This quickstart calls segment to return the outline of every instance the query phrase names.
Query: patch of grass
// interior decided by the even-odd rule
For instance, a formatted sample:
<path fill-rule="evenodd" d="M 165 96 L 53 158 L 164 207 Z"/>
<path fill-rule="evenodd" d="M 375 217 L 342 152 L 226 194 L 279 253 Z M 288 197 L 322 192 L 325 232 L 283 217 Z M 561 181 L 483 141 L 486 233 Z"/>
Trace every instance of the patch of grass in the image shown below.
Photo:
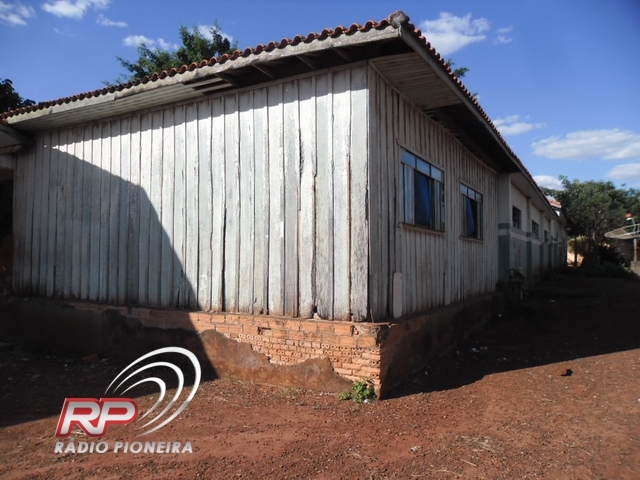
<path fill-rule="evenodd" d="M 347 400 L 352 400 L 357 403 L 364 403 L 375 398 L 375 394 L 372 383 L 368 380 L 366 381 L 362 381 L 354 382 L 351 387 L 351 391 L 343 391 L 338 394 L 338 399 L 342 401 Z"/>

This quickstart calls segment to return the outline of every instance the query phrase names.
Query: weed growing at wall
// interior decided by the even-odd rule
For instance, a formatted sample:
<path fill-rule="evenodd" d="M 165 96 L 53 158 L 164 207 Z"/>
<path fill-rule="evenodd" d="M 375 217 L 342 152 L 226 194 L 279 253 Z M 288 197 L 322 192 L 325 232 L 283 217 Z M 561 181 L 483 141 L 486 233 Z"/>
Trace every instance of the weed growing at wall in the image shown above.
<path fill-rule="evenodd" d="M 375 393 L 371 381 L 358 381 L 353 384 L 350 391 L 343 391 L 338 394 L 338 400 L 352 400 L 357 403 L 367 403 L 375 398 Z"/>

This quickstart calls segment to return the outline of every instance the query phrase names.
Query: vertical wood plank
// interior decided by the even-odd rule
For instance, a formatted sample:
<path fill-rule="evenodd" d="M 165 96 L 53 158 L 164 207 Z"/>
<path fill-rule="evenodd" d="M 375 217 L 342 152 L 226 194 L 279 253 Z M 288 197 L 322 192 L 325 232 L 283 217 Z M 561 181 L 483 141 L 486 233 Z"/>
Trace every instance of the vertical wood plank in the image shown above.
<path fill-rule="evenodd" d="M 60 150 L 59 132 L 51 132 L 49 151 L 49 171 L 47 209 L 48 210 L 47 219 L 48 224 L 47 229 L 47 238 L 45 268 L 46 273 L 45 294 L 49 297 L 54 294 L 54 283 L 56 272 L 56 268 L 60 268 L 63 266 L 58 267 L 56 261 L 56 241 L 58 220 L 57 199 L 60 164 Z"/>
<path fill-rule="evenodd" d="M 333 147 L 334 207 L 334 315 L 334 319 L 345 320 L 350 319 L 350 228 L 351 219 L 349 202 L 350 198 L 350 152 L 349 148 L 351 141 L 350 137 L 351 133 L 350 74 L 350 70 L 342 70 L 334 73 L 333 78 Z"/>
<path fill-rule="evenodd" d="M 255 175 L 254 182 L 255 202 L 254 217 L 255 225 L 254 282 L 254 299 L 253 312 L 258 314 L 267 313 L 268 309 L 269 251 L 269 211 L 270 199 L 269 176 L 269 127 L 267 107 L 267 91 L 264 87 L 254 91 L 253 99 L 254 103 L 254 167 Z"/>
<path fill-rule="evenodd" d="M 226 168 L 225 177 L 226 210 L 225 233 L 224 282 L 224 306 L 226 311 L 238 312 L 239 276 L 240 254 L 239 250 L 240 240 L 240 200 L 239 193 L 240 189 L 239 166 L 239 128 L 238 95 L 230 95 L 224 98 L 225 135 L 224 139 Z"/>
<path fill-rule="evenodd" d="M 369 145 L 367 131 L 369 127 L 368 122 L 360 120 L 368 118 L 367 70 L 365 66 L 351 69 L 351 109 L 350 156 L 350 232 L 350 303 L 350 309 L 353 321 L 365 321 L 368 316 L 368 310 L 369 248 L 368 195 L 368 179 Z"/>
<path fill-rule="evenodd" d="M 70 298 L 79 298 L 81 289 L 81 275 L 82 229 L 82 222 L 84 206 L 82 202 L 83 198 L 82 164 L 83 150 L 83 128 L 75 128 L 71 133 L 74 142 L 73 149 L 72 172 L 71 171 L 72 179 L 70 185 L 72 188 L 72 201 L 73 205 L 72 220 L 72 235 L 73 241 L 71 249 L 72 258 L 71 261 L 71 271 Z"/>
<path fill-rule="evenodd" d="M 24 273 L 23 268 L 24 257 L 25 229 L 26 216 L 25 211 L 26 204 L 25 177 L 25 167 L 28 162 L 28 154 L 23 156 L 20 164 L 16 164 L 14 172 L 14 182 L 13 205 L 14 218 L 13 223 L 13 243 L 14 247 L 13 256 L 13 269 L 12 288 L 14 293 L 18 294 L 22 293 L 23 277 Z"/>
<path fill-rule="evenodd" d="M 390 205 L 391 201 L 389 192 L 394 176 L 393 170 L 389 170 L 387 137 L 388 131 L 392 126 L 388 117 L 387 100 L 387 86 L 376 73 L 376 81 L 378 94 L 379 108 L 377 123 L 378 147 L 378 178 L 380 199 L 378 203 L 378 215 L 380 242 L 380 266 L 379 283 L 380 307 L 376 317 L 379 322 L 387 318 L 392 318 L 391 291 L 392 276 L 395 269 L 395 252 L 390 245 L 390 240 L 395 231 L 390 228 L 389 223 L 393 224 L 396 219 L 395 214 L 389 216 L 393 209 Z M 398 221 L 403 220 L 399 217 Z"/>
<path fill-rule="evenodd" d="M 151 113 L 151 149 L 148 153 L 150 171 L 149 200 L 149 249 L 147 254 L 149 258 L 148 275 L 148 306 L 160 306 L 160 285 L 163 274 L 161 267 L 162 243 L 163 231 L 161 227 L 161 222 L 163 195 L 163 157 L 165 136 L 163 127 L 164 123 L 162 110 Z"/>
<path fill-rule="evenodd" d="M 239 295 L 238 302 L 240 312 L 253 313 L 254 297 L 253 293 L 254 279 L 254 220 L 255 216 L 254 185 L 255 174 L 254 165 L 254 154 L 253 95 L 253 91 L 249 91 L 239 94 L 239 135 L 240 139 L 239 148 L 240 191 L 240 216 L 239 241 L 240 247 L 239 270 Z"/>
<path fill-rule="evenodd" d="M 300 201 L 299 246 L 299 315 L 303 318 L 311 318 L 314 312 L 316 295 L 315 288 L 315 243 L 316 237 L 315 220 L 316 192 L 315 187 L 316 165 L 316 115 L 315 78 L 311 77 L 299 80 L 300 141 L 301 162 L 300 185 Z"/>
<path fill-rule="evenodd" d="M 369 315 L 374 322 L 385 318 L 381 313 L 382 293 L 381 285 L 382 263 L 383 255 L 381 246 L 382 242 L 380 204 L 381 200 L 380 189 L 380 183 L 383 178 L 380 167 L 380 151 L 379 144 L 380 136 L 379 132 L 381 120 L 378 83 L 376 72 L 368 68 L 368 101 L 367 122 L 369 126 L 368 144 L 369 170 L 368 176 L 369 188 L 369 199 L 367 216 L 369 220 L 369 292 L 368 296 L 369 304 Z"/>
<path fill-rule="evenodd" d="M 58 204 L 64 211 L 64 223 L 61 234 L 58 238 L 58 244 L 59 250 L 56 256 L 64 266 L 61 282 L 60 291 L 63 297 L 68 298 L 71 294 L 71 283 L 73 262 L 72 255 L 72 247 L 79 240 L 73 237 L 73 212 L 76 207 L 73 203 L 74 186 L 73 177 L 74 165 L 76 161 L 75 154 L 74 131 L 68 128 L 64 133 L 65 143 L 63 158 L 64 172 L 64 177 L 61 181 L 61 190 L 59 191 Z M 60 195 L 62 195 L 62 199 L 60 202 Z"/>
<path fill-rule="evenodd" d="M 133 187 L 131 180 L 131 165 L 132 161 L 131 156 L 131 118 L 124 118 L 119 121 L 120 131 L 120 143 L 119 148 L 120 172 L 121 180 L 118 182 L 120 186 L 119 215 L 118 222 L 119 226 L 118 231 L 118 256 L 117 261 L 118 267 L 117 290 L 117 304 L 125 304 L 127 297 L 127 274 L 129 270 L 128 258 L 128 254 L 130 246 L 128 242 L 129 228 L 129 211 L 130 207 L 129 202 L 130 191 Z"/>
<path fill-rule="evenodd" d="M 110 220 L 111 196 L 111 130 L 109 122 L 104 122 L 101 127 L 101 160 L 100 164 L 95 164 L 100 178 L 100 204 L 99 231 L 100 245 L 99 250 L 98 273 L 99 282 L 98 291 L 98 300 L 103 303 L 107 301 L 108 279 L 114 266 L 109 260 L 109 242 L 110 238 L 109 234 Z"/>
<path fill-rule="evenodd" d="M 56 265 L 62 265 L 60 269 L 56 270 L 56 283 L 59 295 L 68 298 L 71 294 L 71 272 L 73 267 L 72 248 L 74 242 L 72 217 L 74 208 L 73 201 L 73 169 L 74 159 L 73 130 L 65 130 L 61 133 L 60 168 L 58 192 L 58 211 L 63 213 L 58 225 L 59 228 L 56 241 Z"/>
<path fill-rule="evenodd" d="M 139 266 L 140 232 L 140 209 L 141 197 L 145 197 L 141 190 L 140 183 L 141 153 L 141 117 L 138 115 L 131 118 L 130 131 L 130 172 L 128 224 L 127 235 L 127 292 L 126 296 L 129 303 L 140 303 L 139 290 Z"/>
<path fill-rule="evenodd" d="M 284 275 L 284 314 L 293 317 L 298 317 L 298 278 L 299 274 L 298 269 L 298 215 L 300 202 L 299 198 L 300 178 L 300 131 L 297 82 L 293 81 L 283 84 L 284 144 L 284 211 L 285 215 L 284 224 L 284 243 L 285 247 L 284 254 L 284 264 L 285 268 Z"/>
<path fill-rule="evenodd" d="M 141 116 L 140 147 L 140 194 L 139 198 L 140 204 L 140 229 L 138 249 L 139 253 L 138 268 L 139 272 L 138 279 L 138 292 L 139 302 L 144 305 L 148 305 L 149 299 L 149 269 L 150 235 L 151 193 L 152 137 L 152 121 L 151 114 L 147 113 Z"/>
<path fill-rule="evenodd" d="M 174 220 L 175 198 L 174 182 L 175 170 L 175 153 L 174 108 L 163 111 L 163 135 L 164 139 L 162 161 L 162 205 L 160 213 L 160 221 L 163 228 L 160 250 L 160 306 L 165 307 L 175 306 L 174 299 L 175 278 L 174 273 L 174 248 L 173 244 L 174 232 Z"/>
<path fill-rule="evenodd" d="M 199 230 L 198 241 L 199 262 L 197 300 L 199 307 L 204 310 L 211 310 L 212 271 L 212 218 L 213 214 L 212 205 L 213 190 L 212 183 L 212 147 L 211 142 L 212 138 L 211 131 L 212 125 L 210 100 L 197 103 L 198 127 L 198 165 L 199 169 L 198 198 L 198 226 Z"/>
<path fill-rule="evenodd" d="M 316 209 L 316 306 L 318 315 L 324 319 L 334 319 L 333 299 L 334 277 L 334 242 L 333 204 L 334 200 L 333 175 L 333 123 L 332 72 L 316 77 L 317 133 L 317 174 L 316 185 L 317 191 L 322 193 L 317 196 Z"/>
<path fill-rule="evenodd" d="M 284 315 L 284 219 L 284 186 L 283 182 L 284 166 L 283 123 L 283 84 L 279 84 L 268 87 L 269 143 L 269 182 L 270 188 L 269 221 L 270 226 L 269 241 L 269 315 Z"/>
<path fill-rule="evenodd" d="M 121 121 L 114 121 L 110 126 L 111 131 L 110 160 L 110 173 L 109 177 L 110 181 L 109 196 L 110 200 L 109 211 L 108 269 L 107 299 L 111 303 L 118 303 L 118 285 L 121 266 L 119 253 L 120 243 L 120 232 L 121 218 L 120 214 L 121 200 L 121 190 L 123 182 L 121 174 L 121 149 L 120 145 L 122 140 Z"/>
<path fill-rule="evenodd" d="M 226 187 L 225 182 L 226 163 L 225 158 L 225 132 L 224 97 L 212 99 L 212 129 L 211 133 L 212 143 L 211 165 L 212 181 L 212 232 L 210 240 L 212 253 L 211 268 L 212 273 L 211 282 L 211 309 L 216 312 L 224 311 L 224 276 L 225 248 L 224 244 L 225 236 Z"/>
<path fill-rule="evenodd" d="M 98 300 L 100 281 L 100 247 L 102 242 L 100 237 L 101 231 L 101 184 L 102 180 L 101 169 L 101 165 L 102 151 L 101 146 L 102 142 L 100 129 L 100 125 L 95 125 L 89 128 L 91 137 L 91 151 L 90 156 L 85 160 L 88 162 L 91 179 L 92 191 L 89 196 L 90 208 L 90 234 L 89 257 L 89 292 L 88 299 L 94 301 Z"/>
<path fill-rule="evenodd" d="M 37 273 L 36 292 L 39 295 L 46 295 L 46 291 L 47 269 L 49 265 L 47 258 L 48 231 L 48 217 L 49 211 L 48 206 L 49 178 L 49 174 L 51 159 L 51 137 L 50 133 L 44 133 L 42 137 L 41 150 L 37 158 L 39 173 L 38 211 L 38 215 L 34 219 L 38 224 L 37 236 L 34 239 L 37 253 L 34 257 L 35 267 Z"/>
<path fill-rule="evenodd" d="M 98 186 L 94 184 L 95 180 L 93 177 L 93 168 L 90 162 L 92 156 L 91 127 L 87 126 L 83 128 L 83 156 L 81 160 L 82 167 L 80 181 L 83 185 L 82 190 L 82 200 L 79 202 L 82 206 L 81 229 L 80 274 L 80 289 L 79 298 L 83 300 L 89 299 L 90 275 L 91 222 L 92 193 Z"/>
<path fill-rule="evenodd" d="M 185 278 L 185 299 L 187 308 L 198 308 L 196 292 L 197 292 L 198 272 L 199 217 L 198 204 L 199 178 L 198 180 L 199 166 L 198 121 L 196 104 L 191 103 L 186 105 L 186 212 L 187 216 L 185 245 L 186 249 Z"/>
<path fill-rule="evenodd" d="M 33 225 L 33 216 L 35 201 L 35 192 L 31 195 L 27 194 L 35 187 L 35 157 L 38 139 L 36 137 L 34 148 L 31 149 L 25 159 L 24 164 L 17 163 L 16 168 L 20 173 L 22 187 L 19 191 L 21 196 L 15 195 L 15 198 L 22 198 L 24 202 L 24 219 L 21 237 L 15 237 L 14 242 L 18 248 L 17 253 L 19 272 L 19 287 L 18 292 L 26 294 L 31 294 L 32 276 L 32 269 Z"/>
<path fill-rule="evenodd" d="M 172 305 L 176 307 L 186 307 L 186 301 L 185 255 L 186 213 L 186 149 L 186 112 L 184 106 L 176 106 L 174 113 L 174 133 L 175 137 L 174 148 L 174 160 L 175 164 L 174 179 L 174 210 L 173 243 L 174 247 L 173 282 Z"/>

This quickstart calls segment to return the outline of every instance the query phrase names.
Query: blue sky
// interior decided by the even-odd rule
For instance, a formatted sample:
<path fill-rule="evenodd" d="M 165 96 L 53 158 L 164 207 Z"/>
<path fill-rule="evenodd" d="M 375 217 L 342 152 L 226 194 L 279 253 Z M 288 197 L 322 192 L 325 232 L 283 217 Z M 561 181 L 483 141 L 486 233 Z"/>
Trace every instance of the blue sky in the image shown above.
<path fill-rule="evenodd" d="M 179 41 L 178 30 L 181 24 L 190 27 L 211 25 L 216 18 L 222 30 L 243 48 L 330 27 L 383 19 L 394 10 L 403 9 L 442 55 L 471 70 L 463 80 L 470 91 L 479 93 L 479 102 L 537 181 L 543 186 L 555 186 L 559 174 L 582 180 L 611 180 L 618 185 L 640 188 L 640 15 L 640 0 L 617 0 L 401 1 L 242 1 L 228 2 L 183 0 L 179 2 L 104 0 L 72 0 L 24 1 L 0 0 L 0 78 L 10 78 L 20 95 L 40 102 L 101 88 L 104 80 L 113 80 L 124 72 L 115 57 L 135 60 L 135 44 L 143 39 L 148 45 L 171 48 Z"/>

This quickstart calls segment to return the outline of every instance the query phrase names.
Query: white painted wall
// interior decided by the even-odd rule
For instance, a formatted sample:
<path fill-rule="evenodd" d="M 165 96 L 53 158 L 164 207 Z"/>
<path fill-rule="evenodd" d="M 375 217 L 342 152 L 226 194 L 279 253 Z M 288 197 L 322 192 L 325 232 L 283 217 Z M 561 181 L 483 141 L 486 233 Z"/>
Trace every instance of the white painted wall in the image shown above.
<path fill-rule="evenodd" d="M 104 302 L 310 317 L 316 308 L 321 318 L 362 319 L 367 316 L 368 233 L 367 214 L 367 68 L 362 64 L 191 103 L 37 135 L 35 147 L 16 155 L 15 292 Z"/>
<path fill-rule="evenodd" d="M 370 70 L 370 208 L 371 242 L 370 307 L 374 321 L 389 318 L 396 309 L 392 304 L 392 279 L 395 272 L 402 272 L 402 313 L 406 314 L 461 300 L 468 297 L 493 291 L 498 278 L 498 241 L 497 174 L 480 162 L 456 139 L 409 103 L 374 70 Z M 437 232 L 419 228 L 411 228 L 402 224 L 403 193 L 401 175 L 400 152 L 403 146 L 445 171 L 445 232 Z M 484 239 L 479 241 L 462 238 L 462 197 L 460 191 L 461 181 L 484 195 Z"/>

